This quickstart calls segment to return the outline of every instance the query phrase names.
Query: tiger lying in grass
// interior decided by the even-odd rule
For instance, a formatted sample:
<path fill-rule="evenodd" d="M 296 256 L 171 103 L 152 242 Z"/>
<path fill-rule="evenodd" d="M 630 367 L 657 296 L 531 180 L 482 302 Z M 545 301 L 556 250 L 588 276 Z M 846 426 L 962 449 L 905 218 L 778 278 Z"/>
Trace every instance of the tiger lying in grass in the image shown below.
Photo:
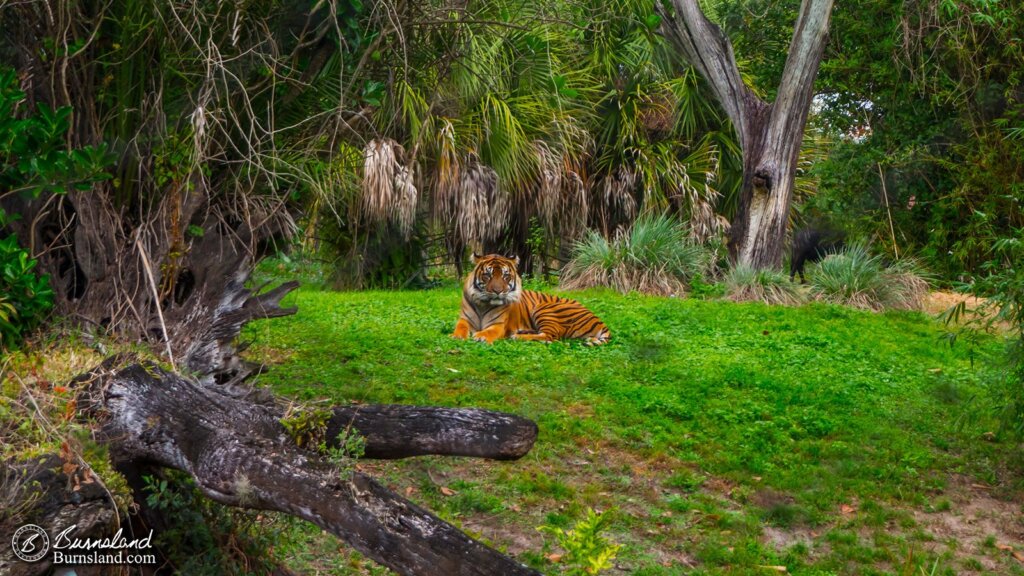
<path fill-rule="evenodd" d="M 473 254 L 475 268 L 468 276 L 464 284 L 460 316 L 452 336 L 458 339 L 472 338 L 490 344 L 501 338 L 548 341 L 573 338 L 585 339 L 588 344 L 602 344 L 610 340 L 610 332 L 605 324 L 591 312 L 576 301 L 539 292 L 521 289 L 521 280 L 517 272 L 519 258 L 512 259 L 494 254 L 480 257 Z"/>

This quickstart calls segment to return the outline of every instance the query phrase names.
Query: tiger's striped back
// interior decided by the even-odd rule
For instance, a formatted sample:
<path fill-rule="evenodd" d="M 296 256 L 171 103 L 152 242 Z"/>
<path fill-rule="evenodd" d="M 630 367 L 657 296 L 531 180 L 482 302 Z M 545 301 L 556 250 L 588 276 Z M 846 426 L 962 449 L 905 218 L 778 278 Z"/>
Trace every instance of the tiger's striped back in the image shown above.
<path fill-rule="evenodd" d="M 610 332 L 606 325 L 592 312 L 575 300 L 530 290 L 524 290 L 518 303 L 525 308 L 526 316 L 530 319 L 531 329 L 548 336 L 553 340 L 574 338 L 585 339 L 592 344 L 601 344 L 610 340 Z"/>

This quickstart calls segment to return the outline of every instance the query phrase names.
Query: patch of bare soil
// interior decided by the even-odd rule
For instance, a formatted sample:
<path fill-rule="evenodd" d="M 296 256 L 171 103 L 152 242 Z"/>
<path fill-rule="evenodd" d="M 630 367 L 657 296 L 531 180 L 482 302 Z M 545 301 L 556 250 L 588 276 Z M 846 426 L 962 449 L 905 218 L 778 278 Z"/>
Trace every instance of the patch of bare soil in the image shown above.
<path fill-rule="evenodd" d="M 539 552 L 543 546 L 543 536 L 537 530 L 529 530 L 509 522 L 509 520 L 501 515 L 479 515 L 465 519 L 462 523 L 463 528 L 480 537 L 503 548 L 509 554 L 515 556 L 527 551 Z"/>
<path fill-rule="evenodd" d="M 929 513 L 917 510 L 913 511 L 914 519 L 923 530 L 933 535 L 939 543 L 955 543 L 954 555 L 960 560 L 975 558 L 985 570 L 1007 574 L 1011 564 L 1024 565 L 1024 504 L 1019 497 L 1007 500 L 995 497 L 989 488 L 972 482 L 969 478 L 958 475 L 951 477 L 950 484 L 944 494 L 951 504 L 948 510 Z M 966 574 L 972 572 L 962 567 Z"/>
<path fill-rule="evenodd" d="M 993 316 L 997 311 L 986 299 L 960 293 L 947 291 L 933 291 L 925 298 L 922 311 L 932 316 L 941 316 L 949 310 L 960 303 L 964 303 L 968 312 L 966 316 L 961 318 L 960 322 L 980 318 L 987 318 Z M 1006 328 L 1005 324 L 999 324 L 1001 328 Z"/>
<path fill-rule="evenodd" d="M 813 531 L 806 527 L 795 526 L 783 528 L 766 524 L 762 528 L 762 534 L 764 542 L 770 545 L 777 550 L 784 551 L 796 545 L 801 544 L 805 546 L 809 549 L 815 548 L 815 539 L 820 535 L 818 531 Z"/>

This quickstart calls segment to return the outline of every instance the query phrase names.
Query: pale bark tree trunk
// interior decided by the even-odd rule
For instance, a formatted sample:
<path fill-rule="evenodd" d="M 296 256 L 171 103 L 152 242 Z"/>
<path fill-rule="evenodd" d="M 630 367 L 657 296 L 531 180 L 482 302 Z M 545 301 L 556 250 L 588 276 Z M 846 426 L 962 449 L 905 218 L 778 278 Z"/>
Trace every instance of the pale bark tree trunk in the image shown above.
<path fill-rule="evenodd" d="M 758 268 L 778 268 L 781 264 L 784 238 L 793 195 L 797 164 L 805 126 L 813 94 L 813 83 L 822 59 L 833 0 L 803 0 L 775 102 L 766 103 L 754 94 L 741 80 L 731 44 L 720 28 L 708 20 L 699 7 L 698 0 L 672 0 L 672 13 L 661 3 L 655 4 L 663 19 L 662 30 L 667 39 L 705 79 L 736 130 L 742 151 L 744 175 L 740 201 L 732 223 L 729 245 L 730 255 L 734 262 Z"/>

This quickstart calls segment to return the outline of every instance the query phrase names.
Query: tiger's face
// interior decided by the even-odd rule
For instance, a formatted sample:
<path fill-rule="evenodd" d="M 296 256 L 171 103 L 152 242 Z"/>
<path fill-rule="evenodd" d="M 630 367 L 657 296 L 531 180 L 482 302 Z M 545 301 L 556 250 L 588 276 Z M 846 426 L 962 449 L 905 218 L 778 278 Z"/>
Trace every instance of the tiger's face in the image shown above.
<path fill-rule="evenodd" d="M 466 293 L 475 304 L 482 305 L 497 306 L 509 304 L 517 301 L 521 293 L 521 284 L 517 269 L 519 261 L 518 256 L 513 259 L 494 254 L 480 257 L 474 254 L 472 260 L 475 265 L 474 269 L 467 279 L 466 286 Z"/>

